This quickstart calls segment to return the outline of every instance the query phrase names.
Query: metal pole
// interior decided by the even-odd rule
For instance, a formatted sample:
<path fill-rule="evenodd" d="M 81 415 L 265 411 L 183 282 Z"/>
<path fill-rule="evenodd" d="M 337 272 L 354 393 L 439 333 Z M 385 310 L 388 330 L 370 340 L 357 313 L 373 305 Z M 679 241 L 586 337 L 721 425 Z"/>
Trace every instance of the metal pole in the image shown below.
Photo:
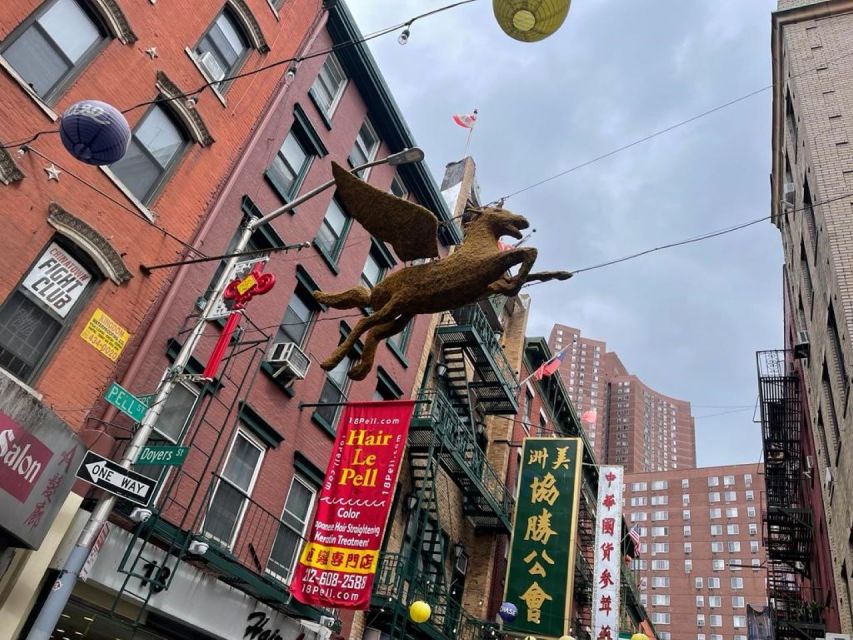
<path fill-rule="evenodd" d="M 76 584 L 80 572 L 102 527 L 107 521 L 116 501 L 116 496 L 105 492 L 95 506 L 76 543 L 65 562 L 28 635 L 26 640 L 49 640 Z M 163 408 L 200 339 L 208 318 L 217 302 L 222 296 L 238 258 L 233 254 L 228 260 L 207 303 L 203 312 L 178 353 L 171 367 L 164 372 L 157 389 L 155 398 L 145 415 L 119 463 L 122 468 L 129 469 L 150 436 Z M 245 251 L 254 230 L 333 186 L 335 182 L 331 180 L 313 189 L 302 196 L 260 218 L 249 221 L 243 228 L 237 245 L 232 253 L 236 254 Z M 399 164 L 421 160 L 423 155 L 418 148 L 405 150 L 389 156 L 351 169 L 351 174 L 382 163 Z M 419 151 L 420 157 L 411 152 Z"/>

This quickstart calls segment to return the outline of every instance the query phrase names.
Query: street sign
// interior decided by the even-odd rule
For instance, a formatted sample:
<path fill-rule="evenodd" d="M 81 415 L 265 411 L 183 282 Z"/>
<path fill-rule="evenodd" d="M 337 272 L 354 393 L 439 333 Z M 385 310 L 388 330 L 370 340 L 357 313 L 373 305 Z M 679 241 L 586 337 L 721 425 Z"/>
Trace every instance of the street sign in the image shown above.
<path fill-rule="evenodd" d="M 175 446 L 144 446 L 134 464 L 143 465 L 177 466 L 183 464 L 189 451 L 189 447 Z"/>
<path fill-rule="evenodd" d="M 119 464 L 88 451 L 76 473 L 77 477 L 115 495 L 144 506 L 148 503 L 156 487 L 156 481 L 138 473 L 122 468 Z"/>
<path fill-rule="evenodd" d="M 137 422 L 141 422 L 144 417 L 148 407 L 136 397 L 119 385 L 113 382 L 110 386 L 105 395 L 105 399 L 114 406 Z"/>

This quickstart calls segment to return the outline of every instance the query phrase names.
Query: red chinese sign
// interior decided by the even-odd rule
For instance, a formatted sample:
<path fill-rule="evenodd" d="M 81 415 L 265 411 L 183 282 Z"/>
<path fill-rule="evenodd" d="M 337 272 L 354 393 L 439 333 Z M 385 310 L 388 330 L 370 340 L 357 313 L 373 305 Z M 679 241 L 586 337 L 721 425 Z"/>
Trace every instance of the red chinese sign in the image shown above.
<path fill-rule="evenodd" d="M 301 553 L 291 586 L 291 593 L 299 602 L 316 606 L 368 610 L 382 541 L 393 498 L 414 405 L 412 401 L 350 403 L 345 407 L 319 499 L 317 511 L 310 536 Z"/>

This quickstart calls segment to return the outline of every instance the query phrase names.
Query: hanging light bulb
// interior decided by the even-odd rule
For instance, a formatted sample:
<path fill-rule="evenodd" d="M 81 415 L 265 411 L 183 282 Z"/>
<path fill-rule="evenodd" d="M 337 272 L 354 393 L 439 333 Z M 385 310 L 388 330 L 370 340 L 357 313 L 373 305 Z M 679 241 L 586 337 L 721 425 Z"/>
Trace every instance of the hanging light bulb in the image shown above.
<path fill-rule="evenodd" d="M 514 39 L 525 42 L 533 42 L 541 40 L 551 35 L 557 31 L 567 16 L 571 0 L 493 0 L 493 10 L 498 23 L 504 32 Z"/>
<path fill-rule="evenodd" d="M 295 65 L 291 65 L 285 74 L 285 80 L 289 83 L 293 81 L 295 77 L 296 73 L 296 69 Z"/>
<path fill-rule="evenodd" d="M 404 45 L 408 42 L 410 35 L 410 30 L 407 26 L 401 33 L 398 38 L 398 42 L 400 45 Z"/>

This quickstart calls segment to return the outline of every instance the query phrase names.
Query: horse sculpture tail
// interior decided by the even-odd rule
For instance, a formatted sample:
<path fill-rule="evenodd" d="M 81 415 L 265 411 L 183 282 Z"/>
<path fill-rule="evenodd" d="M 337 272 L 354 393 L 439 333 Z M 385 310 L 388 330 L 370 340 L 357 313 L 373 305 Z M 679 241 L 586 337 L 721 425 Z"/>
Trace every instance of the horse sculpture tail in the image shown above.
<path fill-rule="evenodd" d="M 360 307 L 367 307 L 370 303 L 371 291 L 365 287 L 360 286 L 338 293 L 329 293 L 317 290 L 313 292 L 314 299 L 321 304 L 338 309 L 346 309 Z"/>

